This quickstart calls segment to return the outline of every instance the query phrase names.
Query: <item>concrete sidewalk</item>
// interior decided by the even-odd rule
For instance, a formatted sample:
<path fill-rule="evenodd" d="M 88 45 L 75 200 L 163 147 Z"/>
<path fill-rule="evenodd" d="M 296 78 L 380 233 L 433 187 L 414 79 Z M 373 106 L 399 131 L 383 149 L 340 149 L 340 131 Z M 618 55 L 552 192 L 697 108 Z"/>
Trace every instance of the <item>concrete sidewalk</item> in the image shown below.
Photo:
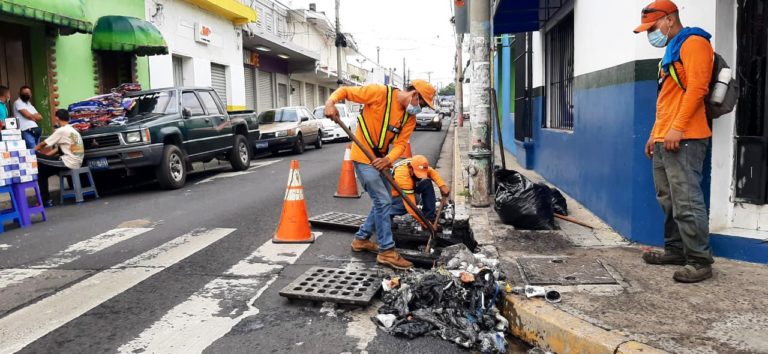
<path fill-rule="evenodd" d="M 530 268 L 524 269 L 523 264 L 534 258 L 550 257 L 565 261 L 566 266 L 559 271 L 579 275 L 581 267 L 595 264 L 609 274 L 614 284 L 575 284 L 548 286 L 562 292 L 562 302 L 554 304 L 513 294 L 507 296 L 504 313 L 510 321 L 512 333 L 535 346 L 559 353 L 631 353 L 635 352 L 714 353 L 768 353 L 768 297 L 764 295 L 768 280 L 768 266 L 717 258 L 712 279 L 696 284 L 682 284 L 674 281 L 671 276 L 678 266 L 650 266 L 641 261 L 641 254 L 646 247 L 629 243 L 566 194 L 570 215 L 578 220 L 594 226 L 593 230 L 559 220 L 560 231 L 524 231 L 502 224 L 492 207 L 482 208 L 470 207 L 459 191 L 466 190 L 466 157 L 469 127 L 455 129 L 454 172 L 457 210 L 463 210 L 467 214 L 476 239 L 482 244 L 496 246 L 513 285 L 524 285 L 530 281 Z M 507 168 L 515 170 L 538 182 L 545 182 L 540 176 L 519 166 L 512 155 L 506 153 Z"/>

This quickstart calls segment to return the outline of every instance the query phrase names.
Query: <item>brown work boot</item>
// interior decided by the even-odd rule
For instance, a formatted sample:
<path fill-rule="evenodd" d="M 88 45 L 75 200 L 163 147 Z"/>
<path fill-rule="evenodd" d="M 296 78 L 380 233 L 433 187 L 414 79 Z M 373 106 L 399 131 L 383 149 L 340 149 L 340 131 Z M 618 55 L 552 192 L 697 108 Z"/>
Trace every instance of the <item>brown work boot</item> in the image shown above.
<path fill-rule="evenodd" d="M 380 252 L 377 257 L 377 263 L 385 265 L 396 269 L 403 270 L 407 270 L 413 267 L 413 264 L 409 261 L 401 257 L 399 253 L 393 248 Z"/>
<path fill-rule="evenodd" d="M 353 251 L 358 252 L 367 251 L 375 253 L 379 252 L 378 251 L 378 245 L 370 240 L 362 240 L 355 238 L 352 242 L 351 247 Z"/>
<path fill-rule="evenodd" d="M 673 276 L 673 280 L 683 283 L 694 283 L 702 281 L 708 279 L 712 277 L 712 269 L 711 265 L 693 264 L 688 264 L 682 269 L 675 272 Z"/>
<path fill-rule="evenodd" d="M 669 252 L 664 252 L 650 251 L 643 253 L 642 258 L 647 264 L 658 265 L 686 265 L 686 260 L 684 256 L 675 253 Z"/>

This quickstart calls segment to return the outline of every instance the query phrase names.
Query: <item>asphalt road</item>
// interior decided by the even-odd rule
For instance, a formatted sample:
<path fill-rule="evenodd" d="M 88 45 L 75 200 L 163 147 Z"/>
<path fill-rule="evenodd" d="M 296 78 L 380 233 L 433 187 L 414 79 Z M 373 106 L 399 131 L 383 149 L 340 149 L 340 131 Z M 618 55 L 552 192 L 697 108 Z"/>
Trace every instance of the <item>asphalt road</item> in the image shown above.
<path fill-rule="evenodd" d="M 349 269 L 375 268 L 375 255 L 350 252 L 351 234 L 325 230 L 312 245 L 273 245 L 270 240 L 278 222 L 291 158 L 298 159 L 309 216 L 332 211 L 366 214 L 371 203 L 365 194 L 361 199 L 333 199 L 345 144 L 326 144 L 320 151 L 310 148 L 302 155 L 285 154 L 255 158 L 251 170 L 235 173 L 228 168 L 191 175 L 185 188 L 166 192 L 152 185 L 126 187 L 80 205 L 58 206 L 48 210 L 48 220 L 24 229 L 10 229 L 0 235 L 0 353 L 19 351 L 25 353 L 175 352 L 242 353 L 337 353 L 366 351 L 370 353 L 441 353 L 464 352 L 454 345 L 434 338 L 407 340 L 392 337 L 376 328 L 370 319 L 378 306 L 361 308 L 288 300 L 277 295 L 284 286 L 312 266 L 342 267 Z M 435 162 L 448 129 L 447 119 L 442 132 L 418 131 L 412 137 L 413 153 L 425 154 Z"/>

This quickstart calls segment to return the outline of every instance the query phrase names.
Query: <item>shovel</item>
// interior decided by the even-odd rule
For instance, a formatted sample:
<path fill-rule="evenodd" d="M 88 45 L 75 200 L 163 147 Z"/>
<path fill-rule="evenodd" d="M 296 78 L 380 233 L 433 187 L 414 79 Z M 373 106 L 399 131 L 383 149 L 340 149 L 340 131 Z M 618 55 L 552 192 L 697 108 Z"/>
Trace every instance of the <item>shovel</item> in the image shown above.
<path fill-rule="evenodd" d="M 435 228 L 431 222 L 424 216 L 422 212 L 413 201 L 407 198 L 403 190 L 394 180 L 391 174 L 384 171 L 378 171 L 399 194 L 403 200 L 417 215 L 421 223 L 427 226 L 430 236 L 427 242 L 424 252 L 427 255 L 429 255 L 432 247 L 432 243 L 436 233 Z M 350 139 L 352 141 L 358 146 L 370 161 L 374 161 L 376 158 L 371 152 L 365 149 L 363 145 L 342 121 L 338 121 L 337 124 L 343 129 Z"/>

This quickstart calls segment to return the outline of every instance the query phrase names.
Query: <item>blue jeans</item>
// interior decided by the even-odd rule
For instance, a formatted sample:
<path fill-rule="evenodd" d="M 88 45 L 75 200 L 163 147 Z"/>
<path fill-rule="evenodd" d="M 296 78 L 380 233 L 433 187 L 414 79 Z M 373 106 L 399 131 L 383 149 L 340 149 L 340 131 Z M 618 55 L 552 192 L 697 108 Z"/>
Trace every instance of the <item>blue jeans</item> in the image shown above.
<path fill-rule="evenodd" d="M 22 138 L 25 142 L 28 149 L 33 149 L 38 143 L 38 141 L 42 133 L 42 129 L 38 127 L 34 128 L 30 128 L 21 132 Z"/>
<path fill-rule="evenodd" d="M 390 214 L 391 208 L 391 198 L 390 185 L 372 165 L 354 162 L 355 171 L 364 189 L 371 198 L 373 203 L 372 208 L 368 215 L 365 222 L 354 236 L 358 239 L 365 240 L 370 238 L 374 232 L 376 233 L 380 251 L 387 250 L 395 248 L 391 226 Z"/>
<path fill-rule="evenodd" d="M 436 200 L 434 189 L 432 185 L 432 180 L 428 179 L 424 179 L 416 183 L 414 190 L 417 202 L 421 201 L 422 207 L 422 211 L 426 218 L 431 221 L 435 219 L 436 210 L 435 206 Z M 392 197 L 392 208 L 390 214 L 392 216 L 406 215 L 407 211 L 402 197 Z"/>
<path fill-rule="evenodd" d="M 664 232 L 665 252 L 684 256 L 689 264 L 698 264 L 707 265 L 714 262 L 709 242 L 708 216 L 703 193 L 701 186 L 703 166 L 709 143 L 709 139 L 681 140 L 679 152 L 670 152 L 665 150 L 662 143 L 654 144 L 653 165 L 653 175 L 657 199 L 665 215 Z"/>

